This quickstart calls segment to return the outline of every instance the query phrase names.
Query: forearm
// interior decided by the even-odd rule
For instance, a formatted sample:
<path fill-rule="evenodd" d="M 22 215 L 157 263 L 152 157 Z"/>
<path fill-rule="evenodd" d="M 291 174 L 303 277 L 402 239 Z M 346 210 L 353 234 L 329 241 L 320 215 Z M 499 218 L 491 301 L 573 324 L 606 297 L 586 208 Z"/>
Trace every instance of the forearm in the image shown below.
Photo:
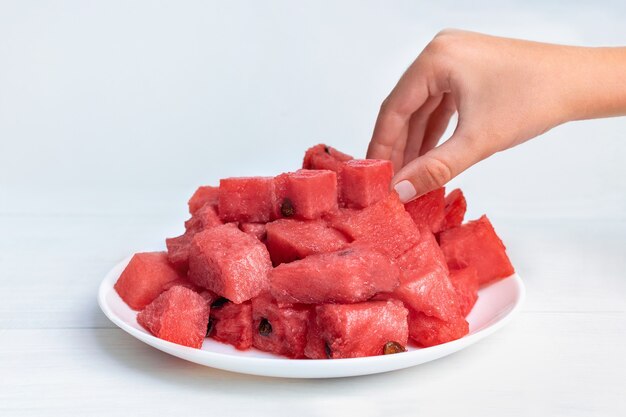
<path fill-rule="evenodd" d="M 626 115 L 626 47 L 600 48 L 566 47 L 559 76 L 559 83 L 561 87 L 565 121 L 579 120 Z"/>

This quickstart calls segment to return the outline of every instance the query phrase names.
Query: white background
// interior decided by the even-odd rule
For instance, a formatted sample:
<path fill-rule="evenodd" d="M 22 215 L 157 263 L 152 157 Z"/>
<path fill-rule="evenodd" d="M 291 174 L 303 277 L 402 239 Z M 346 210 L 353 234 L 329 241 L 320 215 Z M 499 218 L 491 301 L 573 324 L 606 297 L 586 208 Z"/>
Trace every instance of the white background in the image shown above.
<path fill-rule="evenodd" d="M 626 249 L 626 120 L 622 118 L 573 123 L 555 129 L 536 140 L 483 162 L 454 181 L 468 194 L 471 217 L 487 212 L 510 249 L 510 255 L 529 288 L 525 309 L 506 329 L 466 351 L 424 366 L 383 375 L 339 380 L 297 381 L 242 376 L 200 367 L 170 357 L 132 339 L 107 321 L 95 305 L 96 287 L 108 269 L 126 255 L 181 232 L 187 199 L 196 187 L 230 175 L 272 174 L 297 168 L 305 148 L 322 140 L 356 156 L 363 157 L 379 105 L 406 67 L 439 29 L 454 27 L 551 42 L 587 45 L 626 45 L 626 6 L 625 2 L 505 1 L 274 2 L 0 1 L 0 415 L 153 415 L 158 413 L 244 415 L 411 415 L 623 415 L 626 411 L 626 357 Z"/>

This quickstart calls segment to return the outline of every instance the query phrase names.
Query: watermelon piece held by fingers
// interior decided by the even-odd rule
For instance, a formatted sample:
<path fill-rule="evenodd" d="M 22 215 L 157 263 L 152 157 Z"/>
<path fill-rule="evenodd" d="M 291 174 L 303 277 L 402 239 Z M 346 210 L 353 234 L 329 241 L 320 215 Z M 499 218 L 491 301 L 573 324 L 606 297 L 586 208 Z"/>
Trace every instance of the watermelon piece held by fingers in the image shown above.
<path fill-rule="evenodd" d="M 153 301 L 160 293 L 166 289 L 167 285 L 176 282 L 180 282 L 183 278 L 173 266 L 169 263 L 165 252 L 146 252 L 144 253 L 135 253 L 115 284 L 114 288 L 123 300 L 132 308 L 136 310 L 140 310 Z"/>
<path fill-rule="evenodd" d="M 440 245 L 450 269 L 461 269 L 472 265 L 477 271 L 479 285 L 490 283 L 514 274 L 514 269 L 506 253 L 506 248 L 496 233 L 488 218 L 484 215 L 478 219 L 442 232 L 439 237 Z"/>
<path fill-rule="evenodd" d="M 188 288 L 181 286 L 175 286 L 161 294 L 141 311 L 137 316 L 137 322 L 158 338 L 182 345 L 200 349 L 205 337 L 207 324 L 209 319 L 210 307 L 202 296 Z"/>
<path fill-rule="evenodd" d="M 353 159 L 345 162 L 340 175 L 340 180 L 341 186 L 339 199 L 343 207 L 360 209 L 371 205 L 385 198 L 390 192 L 390 185 L 393 174 L 393 166 L 390 160 L 381 160 L 367 159 L 363 160 Z"/>

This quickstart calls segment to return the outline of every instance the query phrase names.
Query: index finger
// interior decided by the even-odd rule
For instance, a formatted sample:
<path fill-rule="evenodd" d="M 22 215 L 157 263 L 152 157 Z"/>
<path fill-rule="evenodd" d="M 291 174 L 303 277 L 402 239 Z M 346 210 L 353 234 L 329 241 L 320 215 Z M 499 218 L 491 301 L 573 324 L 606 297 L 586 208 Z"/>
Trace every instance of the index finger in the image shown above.
<path fill-rule="evenodd" d="M 384 101 L 381 106 L 377 119 L 372 137 L 368 147 L 367 158 L 380 159 L 390 159 L 393 146 L 406 132 L 405 126 L 407 125 L 412 114 L 421 107 L 429 96 L 428 79 L 424 58 L 421 54 L 402 76 L 390 94 Z"/>

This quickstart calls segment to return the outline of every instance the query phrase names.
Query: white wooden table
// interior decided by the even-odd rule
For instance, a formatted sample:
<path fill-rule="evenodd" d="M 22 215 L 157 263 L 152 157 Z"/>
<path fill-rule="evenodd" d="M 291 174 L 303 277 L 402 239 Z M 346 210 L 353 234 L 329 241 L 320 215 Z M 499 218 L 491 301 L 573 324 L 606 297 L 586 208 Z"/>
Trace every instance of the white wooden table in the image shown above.
<path fill-rule="evenodd" d="M 97 308 L 97 286 L 109 268 L 131 252 L 149 247 L 181 231 L 186 199 L 196 185 L 234 174 L 267 174 L 295 168 L 304 148 L 322 138 L 344 150 L 362 156 L 378 105 L 404 67 L 439 28 L 454 26 L 535 39 L 588 44 L 626 44 L 625 6 L 616 2 L 583 6 L 510 2 L 504 5 L 422 5 L 413 1 L 372 4 L 357 3 L 292 5 L 288 3 L 188 2 L 157 6 L 150 3 L 20 2 L 0 1 L 0 368 L 0 416 L 228 415 L 340 415 L 622 416 L 626 414 L 626 211 L 624 118 L 562 126 L 539 140 L 485 162 L 456 181 L 468 193 L 471 218 L 487 211 L 508 247 L 510 256 L 527 286 L 527 300 L 522 312 L 500 332 L 465 351 L 428 364 L 387 374 L 335 380 L 283 380 L 232 374 L 184 362 L 144 345 L 113 326 Z"/>

